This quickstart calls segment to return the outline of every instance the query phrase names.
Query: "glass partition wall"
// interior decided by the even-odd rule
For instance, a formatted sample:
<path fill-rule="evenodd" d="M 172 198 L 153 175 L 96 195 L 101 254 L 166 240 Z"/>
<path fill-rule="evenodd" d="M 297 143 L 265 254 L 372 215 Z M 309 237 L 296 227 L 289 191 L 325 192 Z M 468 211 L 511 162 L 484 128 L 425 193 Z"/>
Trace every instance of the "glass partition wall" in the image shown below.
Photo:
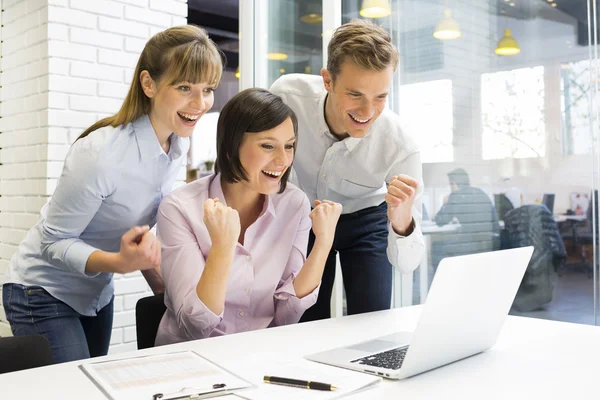
<path fill-rule="evenodd" d="M 426 239 L 426 257 L 412 276 L 395 276 L 393 307 L 423 303 L 441 258 L 532 244 L 537 247 L 511 310 L 511 314 L 587 324 L 598 324 L 597 195 L 600 168 L 598 142 L 598 73 L 596 0 L 347 0 L 323 1 L 277 0 L 253 0 L 254 13 L 241 16 L 241 23 L 252 24 L 252 36 L 242 36 L 242 47 L 254 49 L 248 67 L 247 86 L 267 87 L 283 73 L 318 73 L 326 61 L 325 46 L 331 28 L 355 18 L 366 18 L 390 30 L 401 57 L 387 105 L 401 116 L 403 127 L 421 146 L 425 187 L 422 229 Z"/>

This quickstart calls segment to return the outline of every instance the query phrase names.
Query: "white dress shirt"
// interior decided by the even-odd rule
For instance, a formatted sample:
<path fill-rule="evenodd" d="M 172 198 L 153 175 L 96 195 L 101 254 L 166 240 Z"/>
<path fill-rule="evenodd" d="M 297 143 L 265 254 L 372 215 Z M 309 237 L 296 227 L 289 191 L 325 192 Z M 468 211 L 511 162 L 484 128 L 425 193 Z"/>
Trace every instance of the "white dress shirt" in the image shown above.
<path fill-rule="evenodd" d="M 325 120 L 324 109 L 327 92 L 320 76 L 299 74 L 289 74 L 281 77 L 273 84 L 270 90 L 281 97 L 294 111 L 298 119 L 299 131 L 291 181 L 303 190 L 312 202 L 325 199 L 341 203 L 344 215 L 382 204 L 392 176 L 403 174 L 410 176 L 420 182 L 412 209 L 415 227 L 412 233 L 406 237 L 396 234 L 389 223 L 388 248 L 387 252 L 390 262 L 403 273 L 412 272 L 420 263 L 425 251 L 423 236 L 420 228 L 423 187 L 420 153 L 418 146 L 400 127 L 399 117 L 387 108 L 382 113 L 372 124 L 364 138 L 346 138 L 340 141 L 330 132 Z"/>

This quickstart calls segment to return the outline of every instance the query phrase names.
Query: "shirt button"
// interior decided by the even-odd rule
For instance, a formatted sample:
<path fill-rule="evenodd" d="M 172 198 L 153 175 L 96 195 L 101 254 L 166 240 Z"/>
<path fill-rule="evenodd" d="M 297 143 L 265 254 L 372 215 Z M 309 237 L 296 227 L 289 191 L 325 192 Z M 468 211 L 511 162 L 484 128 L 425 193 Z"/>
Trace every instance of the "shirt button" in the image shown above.
<path fill-rule="evenodd" d="M 242 311 L 240 311 L 239 314 L 240 317 L 243 317 L 244 316 L 244 312 Z"/>
<path fill-rule="evenodd" d="M 248 291 L 248 288 L 245 288 L 243 289 L 245 293 L 246 292 Z"/>
<path fill-rule="evenodd" d="M 249 255 L 245 257 L 247 258 L 246 259 L 247 261 L 251 261 L 251 256 Z"/>
<path fill-rule="evenodd" d="M 161 190 L 161 188 L 159 187 L 155 190 L 158 192 L 162 191 Z"/>
<path fill-rule="evenodd" d="M 325 172 L 323 175 L 322 173 L 322 177 L 326 177 L 326 176 Z"/>

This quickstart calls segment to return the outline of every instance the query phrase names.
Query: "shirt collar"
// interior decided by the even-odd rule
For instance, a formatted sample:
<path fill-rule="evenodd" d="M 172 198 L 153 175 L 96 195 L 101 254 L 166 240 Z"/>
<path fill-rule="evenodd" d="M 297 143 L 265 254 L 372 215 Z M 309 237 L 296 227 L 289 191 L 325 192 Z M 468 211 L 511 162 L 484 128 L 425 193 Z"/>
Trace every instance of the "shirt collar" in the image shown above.
<path fill-rule="evenodd" d="M 269 214 L 274 218 L 276 217 L 276 214 L 274 205 L 272 200 L 271 195 L 267 195 L 266 197 L 265 195 L 265 201 L 263 205 L 263 208 L 261 212 L 261 216 L 268 213 Z"/>
<path fill-rule="evenodd" d="M 219 173 L 212 177 L 209 187 L 209 198 L 218 198 L 223 204 L 227 206 L 224 196 L 221 183 L 221 174 Z M 267 213 L 274 217 L 276 216 L 275 208 L 272 199 L 270 195 L 265 196 L 265 201 L 261 212 L 259 218 Z"/>
<path fill-rule="evenodd" d="M 168 156 L 170 160 L 178 160 L 183 154 L 183 139 L 172 133 L 169 138 L 170 144 L 169 154 L 167 155 L 159 142 L 154 129 L 147 114 L 132 122 L 133 131 L 136 137 L 142 159 L 153 159 L 163 154 Z"/>
<path fill-rule="evenodd" d="M 319 114 L 319 129 L 322 134 L 336 141 L 338 140 L 330 131 L 325 118 L 325 104 L 328 93 L 325 89 L 321 94 L 318 105 Z M 356 138 L 348 137 L 340 141 L 345 144 L 346 148 L 351 152 L 360 142 L 363 138 Z M 367 135 L 370 133 L 368 131 Z"/>
<path fill-rule="evenodd" d="M 346 146 L 348 150 L 348 151 L 352 152 L 352 150 L 365 138 L 358 138 L 348 137 L 343 140 L 343 141 Z"/>
<path fill-rule="evenodd" d="M 318 124 L 321 134 L 325 135 L 334 136 L 330 132 L 327 124 L 325 118 L 325 103 L 328 93 L 325 89 L 324 89 L 319 98 L 318 107 Z"/>

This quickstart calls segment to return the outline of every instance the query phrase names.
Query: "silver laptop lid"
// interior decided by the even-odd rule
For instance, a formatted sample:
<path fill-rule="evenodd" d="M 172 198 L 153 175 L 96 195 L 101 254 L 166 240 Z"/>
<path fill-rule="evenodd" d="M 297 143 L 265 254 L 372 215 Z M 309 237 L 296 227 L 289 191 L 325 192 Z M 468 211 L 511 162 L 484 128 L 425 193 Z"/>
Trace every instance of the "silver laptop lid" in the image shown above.
<path fill-rule="evenodd" d="M 494 345 L 511 306 L 533 252 L 533 246 L 462 256 L 446 258 L 440 262 L 425 304 L 400 373 L 404 377 L 411 376 L 484 351 Z"/>

